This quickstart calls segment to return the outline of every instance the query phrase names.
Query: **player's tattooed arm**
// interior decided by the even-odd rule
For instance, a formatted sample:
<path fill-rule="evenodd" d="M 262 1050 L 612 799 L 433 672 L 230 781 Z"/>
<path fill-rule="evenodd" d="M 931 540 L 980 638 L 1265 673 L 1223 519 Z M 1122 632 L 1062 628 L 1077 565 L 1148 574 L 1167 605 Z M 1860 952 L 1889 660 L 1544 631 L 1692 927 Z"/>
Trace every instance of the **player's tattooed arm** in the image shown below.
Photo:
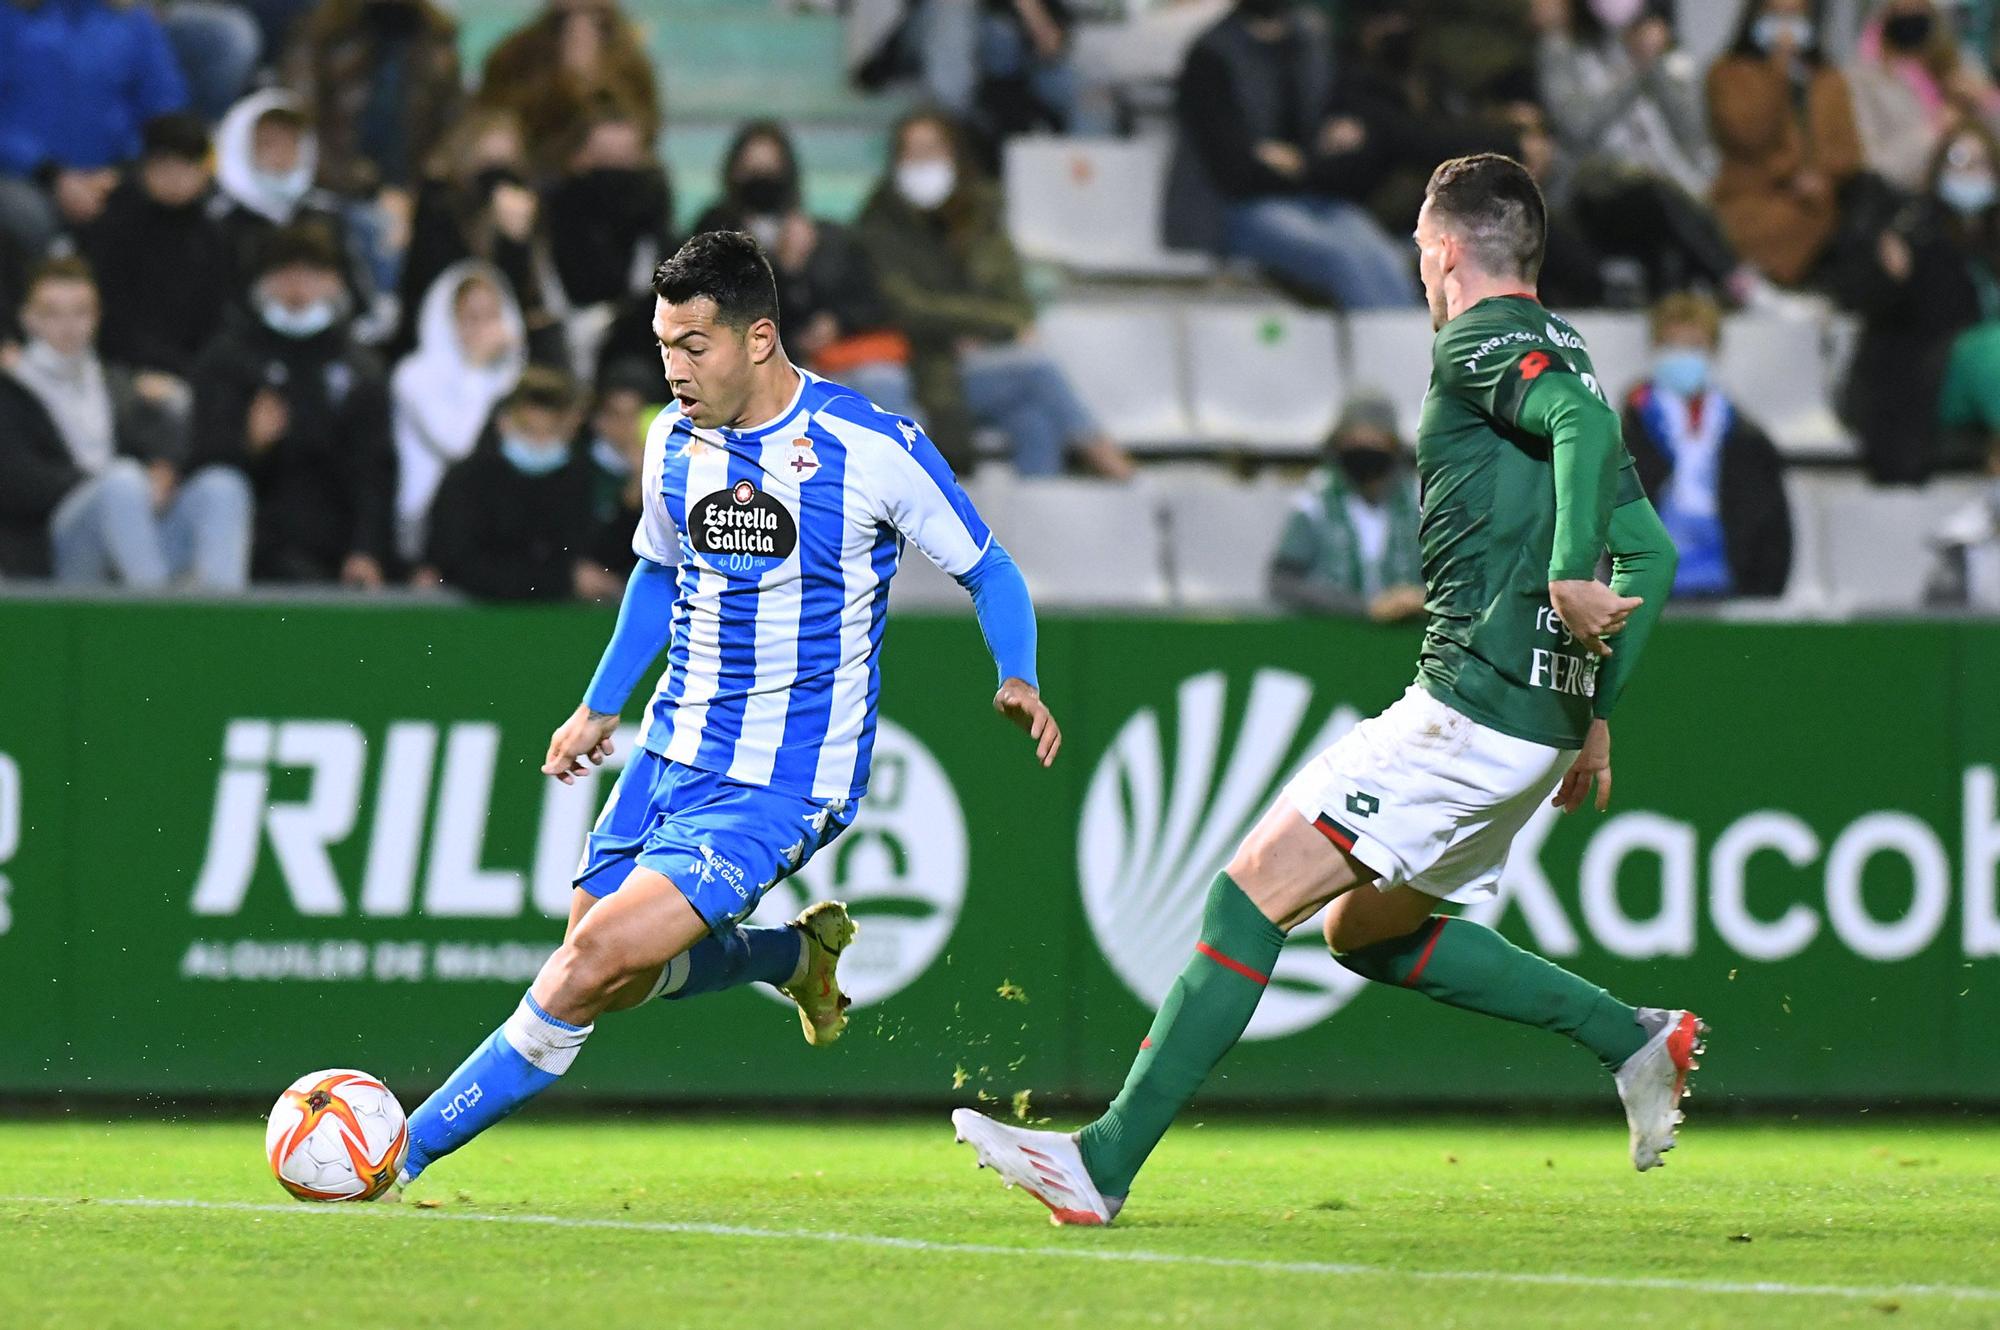
<path fill-rule="evenodd" d="M 582 703 L 571 716 L 552 735 L 542 772 L 567 784 L 573 784 L 576 778 L 590 773 L 585 760 L 594 766 L 601 765 L 614 751 L 613 735 L 619 722 L 619 714 L 596 711 Z"/>

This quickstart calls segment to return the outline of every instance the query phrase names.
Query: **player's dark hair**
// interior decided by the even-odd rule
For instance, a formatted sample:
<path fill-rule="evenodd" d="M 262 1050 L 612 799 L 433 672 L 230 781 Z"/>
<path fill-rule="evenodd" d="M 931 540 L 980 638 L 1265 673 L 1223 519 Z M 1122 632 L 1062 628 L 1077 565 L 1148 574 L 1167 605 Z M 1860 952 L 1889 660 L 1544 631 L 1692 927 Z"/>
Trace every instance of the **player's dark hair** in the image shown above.
<path fill-rule="evenodd" d="M 522 407 L 537 408 L 561 414 L 568 414 L 578 409 L 582 400 L 582 394 L 574 378 L 565 371 L 547 366 L 532 365 L 525 368 L 515 386 L 499 401 L 498 410 L 507 411 Z"/>
<path fill-rule="evenodd" d="M 1505 155 L 1485 153 L 1448 160 L 1435 169 L 1425 192 L 1434 216 L 1460 238 L 1480 267 L 1493 276 L 1534 280 L 1540 272 L 1546 244 L 1547 210 L 1541 190 L 1526 167 Z"/>
<path fill-rule="evenodd" d="M 718 321 L 743 330 L 762 319 L 778 322 L 779 308 L 776 281 L 770 264 L 757 240 L 745 232 L 715 231 L 695 235 L 657 269 L 652 284 L 655 295 L 670 304 L 683 304 L 704 297 L 715 301 Z"/>

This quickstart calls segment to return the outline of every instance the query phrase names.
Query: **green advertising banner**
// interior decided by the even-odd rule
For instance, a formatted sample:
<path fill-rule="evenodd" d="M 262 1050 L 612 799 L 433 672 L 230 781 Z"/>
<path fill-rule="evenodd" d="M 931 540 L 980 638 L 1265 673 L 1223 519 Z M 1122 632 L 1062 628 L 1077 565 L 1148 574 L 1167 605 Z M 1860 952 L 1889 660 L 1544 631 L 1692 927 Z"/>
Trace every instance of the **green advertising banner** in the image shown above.
<path fill-rule="evenodd" d="M 314 1066 L 359 1065 L 415 1100 L 503 1017 L 561 933 L 575 860 L 611 774 L 567 788 L 538 774 L 549 731 L 571 710 L 611 621 L 606 609 L 0 602 L 0 994 L 14 1020 L 0 1055 L 0 1092 L 272 1093 Z M 818 896 L 849 899 L 864 929 L 843 968 L 858 1005 L 849 1036 L 831 1051 L 808 1050 L 782 1002 L 761 989 L 654 1007 L 606 1021 L 561 1091 L 569 1096 L 886 1101 L 1110 1094 L 1194 939 L 1205 884 L 1300 762 L 1398 695 L 1412 675 L 1413 633 L 1338 622 L 1047 617 L 1043 625 L 1043 687 L 1067 734 L 1053 772 L 990 711 L 991 667 L 971 618 L 897 614 L 888 633 L 874 787 L 851 831 L 767 900 L 758 920 L 779 921 Z M 1716 1029 L 1703 1096 L 2000 1101 L 1999 712 L 2000 624 L 1922 622 L 1803 627 L 1698 621 L 1665 625 L 1615 726 L 1616 803 L 1608 814 L 1539 815 L 1519 839 L 1500 898 L 1467 911 L 1634 1002 L 1695 1007 Z M 1221 1068 L 1210 1097 L 1366 1102 L 1603 1096 L 1602 1072 L 1566 1042 L 1370 986 L 1332 963 L 1312 926 L 1295 934 L 1248 1036 Z"/>

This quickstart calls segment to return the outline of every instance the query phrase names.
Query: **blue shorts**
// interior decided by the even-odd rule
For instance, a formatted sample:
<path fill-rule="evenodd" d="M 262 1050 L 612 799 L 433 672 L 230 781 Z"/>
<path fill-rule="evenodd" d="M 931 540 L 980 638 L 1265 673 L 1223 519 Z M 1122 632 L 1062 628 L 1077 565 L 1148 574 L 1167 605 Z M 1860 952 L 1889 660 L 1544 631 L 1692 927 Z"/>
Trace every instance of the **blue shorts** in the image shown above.
<path fill-rule="evenodd" d="M 620 776 L 590 834 L 574 885 L 600 898 L 618 891 L 635 864 L 660 873 L 675 883 L 713 932 L 727 931 L 752 913 L 768 888 L 793 873 L 846 829 L 854 813 L 851 799 L 815 799 L 748 784 L 674 762 L 640 748 Z"/>

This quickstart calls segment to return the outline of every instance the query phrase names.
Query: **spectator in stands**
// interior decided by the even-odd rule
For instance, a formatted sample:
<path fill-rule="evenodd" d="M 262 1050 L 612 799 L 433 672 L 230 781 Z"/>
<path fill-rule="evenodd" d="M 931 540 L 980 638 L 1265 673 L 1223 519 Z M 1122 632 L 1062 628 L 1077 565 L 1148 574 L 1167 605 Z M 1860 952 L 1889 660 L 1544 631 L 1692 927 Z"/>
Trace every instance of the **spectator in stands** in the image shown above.
<path fill-rule="evenodd" d="M 41 3 L 36 0 L 0 0 L 0 226 L 10 231 L 32 258 L 45 254 L 63 229 L 84 225 L 95 218 L 117 182 L 119 168 L 139 154 L 141 126 L 152 117 L 186 107 L 188 96 L 185 81 L 159 22 L 150 6 L 88 0 Z"/>
<path fill-rule="evenodd" d="M 1742 267 L 1701 196 L 1707 195 L 1713 163 L 1694 62 L 1676 46 L 1672 26 L 1651 0 L 1533 0 L 1533 19 L 1539 32 L 1538 69 L 1541 97 L 1571 166 L 1567 200 L 1595 245 L 1605 253 L 1634 259 L 1645 267 L 1651 289 L 1660 293 L 1698 282 L 1746 299 L 1756 287 L 1753 272 Z"/>
<path fill-rule="evenodd" d="M 799 167 L 788 134 L 774 121 L 756 121 L 740 130 L 725 159 L 722 174 L 723 196 L 699 217 L 694 231 L 748 231 L 769 255 L 777 280 L 787 348 L 796 362 L 856 389 L 890 412 L 911 415 L 915 408 L 908 365 L 911 345 L 897 330 L 865 253 L 842 225 L 808 215 L 802 202 Z M 650 337 L 653 302 L 649 291 L 634 311 L 641 314 L 643 328 L 627 322 L 607 343 L 607 355 L 627 356 Z"/>
<path fill-rule="evenodd" d="M 1560 151 L 1540 105 L 1523 99 L 1504 107 L 1503 118 L 1515 133 L 1518 158 L 1543 190 L 1547 216 L 1546 249 L 1537 284 L 1539 297 L 1553 308 L 1596 308 L 1607 304 L 1609 294 L 1604 276 L 1605 258 L 1584 234 L 1568 205 L 1567 192 L 1562 188 Z"/>
<path fill-rule="evenodd" d="M 617 0 L 549 0 L 542 15 L 504 40 L 487 58 L 481 77 L 480 99 L 488 105 L 513 111 L 519 116 L 536 176 L 560 172 L 573 148 L 575 127 L 606 102 L 619 106 L 644 130 L 644 148 L 649 155 L 662 113 L 651 62 L 639 32 L 619 8 Z"/>
<path fill-rule="evenodd" d="M 1234 7 L 1196 41 L 1180 74 L 1176 98 L 1177 143 L 1167 185 L 1165 239 L 1168 246 L 1248 259 L 1286 281 L 1351 310 L 1416 305 L 1417 292 L 1408 240 L 1391 239 L 1359 202 L 1379 182 L 1381 146 L 1358 117 L 1336 113 L 1329 36 L 1319 13 L 1286 0 L 1238 0 Z"/>
<path fill-rule="evenodd" d="M 1007 234 L 999 192 L 970 162 L 954 122 L 935 112 L 920 112 L 905 119 L 893 133 L 890 171 L 871 194 L 856 225 L 856 236 L 869 256 L 894 316 L 913 348 L 912 368 L 930 432 L 953 465 L 966 470 L 972 462 L 970 435 L 973 425 L 1000 427 L 1009 435 L 1015 468 L 1023 475 L 1055 475 L 1072 454 L 1099 475 L 1128 477 L 1132 462 L 1091 417 L 1056 361 L 1033 345 L 1033 311 L 1017 254 Z"/>
<path fill-rule="evenodd" d="M 388 189 L 406 198 L 416 187 L 422 165 L 430 158 L 457 114 L 462 99 L 455 18 L 432 0 L 330 0 L 310 16 L 288 62 L 289 82 L 308 109 L 318 149 L 317 182 L 346 198 L 366 198 Z M 407 217 L 408 204 L 397 205 Z"/>
<path fill-rule="evenodd" d="M 1970 121 L 1945 140 L 1934 157 L 1924 197 L 1904 208 L 1841 265 L 1835 287 L 1843 302 L 1862 317 L 1863 327 L 1839 402 L 1844 420 L 1859 438 L 1866 467 L 1879 483 L 1921 483 L 1937 469 L 1945 451 L 1936 408 L 1955 340 L 1974 326 L 2000 319 L 2000 210 L 1996 210 L 1996 164 L 2000 164 L 2000 145 L 1984 127 Z"/>
<path fill-rule="evenodd" d="M 552 303 L 566 311 L 566 331 L 572 350 L 588 363 L 594 360 L 594 347 L 626 296 L 649 285 L 651 272 L 674 250 L 672 197 L 665 173 L 649 153 L 647 127 L 617 105 L 605 104 L 588 117 L 574 133 L 574 148 L 563 175 L 545 191 L 543 207 L 548 246 L 558 289 L 546 293 Z"/>
<path fill-rule="evenodd" d="M 261 251 L 273 232 L 299 224 L 315 225 L 324 231 L 338 256 L 352 311 L 365 314 L 371 307 L 374 283 L 352 251 L 341 200 L 315 185 L 318 146 L 297 97 L 285 89 L 266 89 L 243 99 L 224 117 L 216 136 L 217 215 L 232 257 L 231 298 L 245 297 L 260 271 Z"/>
<path fill-rule="evenodd" d="M 183 111 L 147 122 L 139 164 L 113 195 L 101 217 L 81 236 L 81 246 L 104 290 L 115 295 L 105 304 L 101 342 L 106 358 L 146 373 L 170 377 L 183 398 L 197 359 L 221 327 L 235 257 L 221 227 L 209 212 L 212 177 L 207 130 L 199 117 Z"/>
<path fill-rule="evenodd" d="M 258 581 L 341 582 L 364 589 L 380 588 L 393 545 L 395 465 L 387 384 L 374 358 L 351 338 L 339 254 L 320 227 L 301 225 L 277 229 L 267 238 L 248 310 L 230 310 L 229 322 L 196 369 L 192 458 L 195 464 L 229 467 L 247 477 L 258 499 L 251 570 Z"/>
<path fill-rule="evenodd" d="M 520 600 L 605 599 L 621 594 L 623 583 L 587 556 L 594 479 L 591 460 L 573 445 L 581 415 L 581 398 L 573 381 L 560 371 L 533 366 L 500 405 L 470 456 L 452 466 L 441 483 L 431 516 L 428 560 L 448 585 L 482 598 Z"/>
<path fill-rule="evenodd" d="M 529 184 L 530 169 L 518 120 L 512 113 L 474 106 L 461 115 L 433 156 L 417 195 L 409 246 L 404 257 L 399 289 L 402 324 L 387 349 L 400 356 L 414 347 L 423 299 L 444 270 L 471 257 L 487 262 L 504 274 L 522 309 L 531 358 L 540 363 L 567 363 L 567 350 L 560 323 L 546 301 L 540 276 L 546 259 L 540 200 Z"/>
<path fill-rule="evenodd" d="M 1398 436 L 1394 408 L 1386 398 L 1364 393 L 1351 397 L 1325 446 L 1324 464 L 1310 475 L 1287 519 L 1269 574 L 1269 593 L 1278 603 L 1299 611 L 1394 622 L 1415 618 L 1423 612 L 1423 576 L 1418 541 L 1418 508 L 1414 478 Z"/>
<path fill-rule="evenodd" d="M 526 361 L 526 335 L 520 308 L 502 274 L 480 260 L 464 260 L 442 273 L 425 296 L 419 319 L 418 347 L 396 366 L 391 381 L 395 444 L 398 458 L 397 531 L 402 557 L 416 561 L 423 553 L 426 516 L 446 468 L 470 454 L 497 402 L 516 386 Z"/>
<path fill-rule="evenodd" d="M 206 124 L 217 122 L 248 88 L 264 46 L 258 24 L 244 9 L 229 0 L 167 0 L 160 14 L 165 34 L 188 86 L 190 110 Z"/>
<path fill-rule="evenodd" d="M 1631 391 L 1624 412 L 1624 437 L 1642 482 L 1680 552 L 1672 594 L 1679 598 L 1774 597 L 1782 595 L 1791 569 L 1792 531 L 1780 457 L 1765 432 L 1727 397 L 1714 382 L 1714 359 L 1721 333 L 1721 309 L 1707 296 L 1679 293 L 1657 302 L 1650 317 L 1654 356 L 1651 375 Z"/>
<path fill-rule="evenodd" d="M 1963 55 L 1948 24 L 1940 18 L 1931 0 L 1889 0 L 1865 27 L 1848 73 L 1857 124 L 1868 168 L 1906 192 L 1922 192 L 1941 139 L 1962 119 L 1976 119 L 1991 129 L 2000 128 L 2000 96 L 1985 73 Z"/>
<path fill-rule="evenodd" d="M 46 261 L 31 278 L 20 320 L 28 340 L 9 372 L 0 375 L 0 573 L 34 576 L 51 570 L 65 584 L 99 584 L 114 580 L 134 588 L 159 589 L 181 576 L 210 589 L 240 589 L 246 579 L 251 498 L 241 476 L 209 468 L 181 484 L 177 467 L 183 448 L 182 422 L 139 375 L 100 360 L 95 343 L 101 299 L 87 264 L 72 258 Z"/>
<path fill-rule="evenodd" d="M 1840 194 L 1863 165 L 1849 88 L 1841 72 L 1823 59 L 1808 0 L 1746 0 L 1732 49 L 1711 68 L 1707 81 L 1708 111 L 1722 160 L 1711 198 L 1731 243 L 1744 260 L 1772 281 L 1789 287 L 1807 280 L 1822 259 L 1840 224 Z"/>
<path fill-rule="evenodd" d="M 599 378 L 590 417 L 584 429 L 584 445 L 592 470 L 592 532 L 583 555 L 621 583 L 637 563 L 631 544 L 641 515 L 643 451 L 647 429 L 658 412 L 663 380 L 656 364 L 629 357 L 612 363 Z"/>

